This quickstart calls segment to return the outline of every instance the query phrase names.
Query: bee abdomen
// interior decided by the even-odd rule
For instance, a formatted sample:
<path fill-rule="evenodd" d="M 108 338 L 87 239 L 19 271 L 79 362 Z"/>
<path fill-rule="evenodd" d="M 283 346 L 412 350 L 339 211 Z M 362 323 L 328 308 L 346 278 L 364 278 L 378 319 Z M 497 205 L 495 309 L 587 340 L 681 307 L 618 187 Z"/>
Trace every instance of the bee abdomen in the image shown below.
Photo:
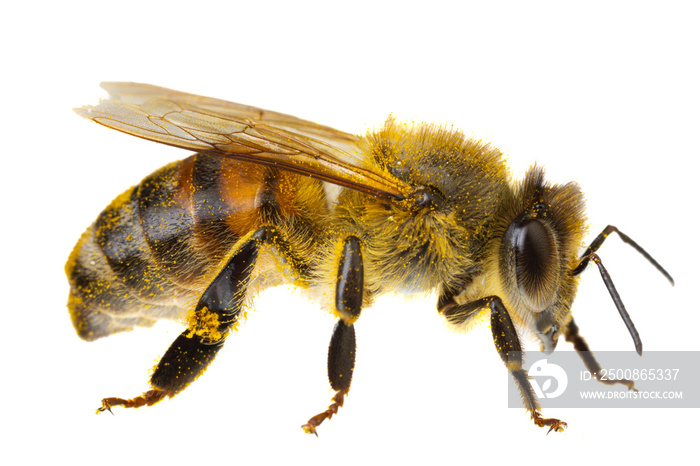
<path fill-rule="evenodd" d="M 71 288 L 68 306 L 76 329 L 81 337 L 90 340 L 138 326 L 148 326 L 161 318 L 178 319 L 187 303 L 196 300 L 203 285 L 196 280 L 201 280 L 207 261 L 193 249 L 194 219 L 190 207 L 191 200 L 179 188 L 188 182 L 188 162 L 191 158 L 165 166 L 147 177 L 140 185 L 131 188 L 118 197 L 101 213 L 76 246 L 66 266 Z"/>
<path fill-rule="evenodd" d="M 115 278 L 128 288 L 129 292 L 142 303 L 154 305 L 176 298 L 187 298 L 191 292 L 174 284 L 164 269 L 157 264 L 142 229 L 139 219 L 139 203 L 138 188 L 132 188 L 117 198 L 100 214 L 94 225 L 95 240 L 99 246 L 101 251 Z"/>
<path fill-rule="evenodd" d="M 211 264 L 195 245 L 195 218 L 192 198 L 194 191 L 192 180 L 192 172 L 195 156 L 165 166 L 145 178 L 138 187 L 138 208 L 137 217 L 145 242 L 150 250 L 154 264 L 157 270 L 162 272 L 163 277 L 173 284 L 172 289 L 199 290 L 203 285 L 201 279 Z"/>
<path fill-rule="evenodd" d="M 82 339 L 92 340 L 118 332 L 131 329 L 135 326 L 150 326 L 159 318 L 176 318 L 179 313 L 179 306 L 175 303 L 156 305 L 149 305 L 135 297 L 127 285 L 114 273 L 101 249 L 96 242 L 95 225 L 91 225 L 81 237 L 70 256 L 66 266 L 66 271 L 71 287 L 68 303 L 68 307 L 74 327 Z M 145 314 L 137 310 L 149 307 L 149 313 Z"/>
<path fill-rule="evenodd" d="M 140 325 L 149 325 L 159 318 L 177 319 L 188 305 L 195 302 L 215 275 L 222 262 L 239 239 L 264 224 L 280 226 L 282 230 L 289 231 L 289 225 L 295 225 L 292 243 L 311 249 L 314 232 L 298 225 L 314 225 L 316 217 L 327 210 L 321 182 L 271 168 L 224 158 L 198 154 L 161 168 L 118 197 L 101 213 L 76 246 L 66 267 L 71 283 L 69 307 L 76 328 L 84 338 L 93 339 Z M 297 200 L 299 191 L 303 193 L 302 200 Z"/>
<path fill-rule="evenodd" d="M 243 236 L 261 224 L 251 202 L 251 197 L 254 193 L 253 186 L 259 182 L 249 171 L 258 169 L 258 167 L 228 159 L 198 154 L 192 157 L 191 188 L 191 202 L 194 214 L 196 247 L 211 260 L 218 263 L 227 255 L 231 247 Z"/>
<path fill-rule="evenodd" d="M 248 194 L 245 190 L 233 192 L 228 198 L 221 193 L 225 177 L 220 157 L 197 155 L 165 166 L 145 178 L 139 185 L 115 200 L 96 220 L 97 241 L 113 271 L 139 299 L 152 304 L 158 304 L 172 299 L 185 300 L 197 296 L 207 284 L 205 280 L 215 272 L 221 260 L 238 239 L 259 223 L 241 218 L 241 211 L 246 211 Z"/>

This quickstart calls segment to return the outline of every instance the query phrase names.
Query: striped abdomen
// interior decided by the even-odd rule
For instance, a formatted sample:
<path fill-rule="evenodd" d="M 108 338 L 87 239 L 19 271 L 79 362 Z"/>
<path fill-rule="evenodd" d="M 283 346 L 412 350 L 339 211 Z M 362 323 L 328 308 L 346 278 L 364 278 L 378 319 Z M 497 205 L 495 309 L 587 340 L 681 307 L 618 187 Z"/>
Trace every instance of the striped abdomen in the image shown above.
<path fill-rule="evenodd" d="M 151 325 L 160 318 L 178 319 L 187 306 L 195 303 L 227 254 L 240 238 L 263 224 L 279 226 L 293 246 L 308 249 L 300 253 L 311 254 L 319 225 L 317 221 L 327 210 L 322 184 L 317 180 L 268 167 L 199 154 L 163 167 L 115 199 L 80 238 L 65 267 L 71 287 L 68 305 L 75 328 L 82 338 L 92 340 L 134 327 Z"/>

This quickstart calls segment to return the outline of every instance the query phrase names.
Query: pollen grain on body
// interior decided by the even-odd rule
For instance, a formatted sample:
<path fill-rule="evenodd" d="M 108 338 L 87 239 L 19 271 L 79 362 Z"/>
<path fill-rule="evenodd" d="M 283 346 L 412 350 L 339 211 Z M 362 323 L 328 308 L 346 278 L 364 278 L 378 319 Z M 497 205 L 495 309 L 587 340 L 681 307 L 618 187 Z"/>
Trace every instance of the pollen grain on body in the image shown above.
<path fill-rule="evenodd" d="M 189 313 L 187 319 L 189 332 L 185 335 L 189 338 L 191 338 L 195 335 L 203 339 L 215 342 L 221 340 L 224 336 L 220 331 L 221 323 L 219 319 L 219 314 L 215 312 L 212 312 L 205 306 L 195 309 Z"/>

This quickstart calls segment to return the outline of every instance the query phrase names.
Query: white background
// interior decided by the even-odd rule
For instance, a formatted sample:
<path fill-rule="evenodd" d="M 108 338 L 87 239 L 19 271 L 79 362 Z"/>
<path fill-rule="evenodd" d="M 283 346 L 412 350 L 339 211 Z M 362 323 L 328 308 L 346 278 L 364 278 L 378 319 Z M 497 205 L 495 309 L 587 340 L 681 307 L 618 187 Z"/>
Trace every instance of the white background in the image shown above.
<path fill-rule="evenodd" d="M 381 123 L 390 111 L 400 118 L 447 122 L 504 150 L 516 176 L 536 160 L 546 166 L 551 181 L 578 181 L 587 195 L 591 238 L 610 222 L 645 246 L 676 278 L 675 289 L 618 238 L 610 238 L 600 251 L 648 350 L 699 350 L 697 195 L 699 81 L 697 11 L 688 3 L 584 2 L 562 7 L 561 2 L 488 2 L 488 7 L 464 4 L 348 2 L 343 5 L 235 2 L 141 2 L 63 2 L 27 3 L 2 7 L 2 159 L 3 311 L 0 454 L 22 463 L 69 458 L 73 464 L 287 463 L 322 464 L 364 464 L 382 461 L 456 464 L 487 460 L 521 463 L 660 460 L 690 452 L 696 442 L 698 409 L 555 410 L 544 413 L 568 421 L 568 432 L 548 435 L 531 424 L 524 410 L 507 408 L 507 376 L 485 325 L 464 336 L 448 332 L 435 311 L 435 296 L 407 303 L 392 296 L 381 300 L 357 322 L 358 352 L 353 389 L 339 416 L 321 426 L 319 438 L 304 435 L 299 426 L 330 403 L 324 360 L 334 321 L 316 306 L 282 287 L 263 294 L 244 328 L 229 341 L 207 373 L 181 395 L 151 408 L 94 415 L 102 396 L 134 396 L 145 390 L 149 371 L 181 329 L 174 323 L 89 343 L 77 339 L 65 308 L 68 288 L 62 267 L 77 238 L 111 199 L 155 169 L 188 153 L 107 130 L 76 116 L 70 109 L 107 96 L 97 85 L 104 80 L 141 81 L 286 112 L 356 133 Z M 594 268 L 585 273 L 573 313 L 593 350 L 633 350 L 632 342 Z M 557 350 L 572 350 L 563 340 Z"/>

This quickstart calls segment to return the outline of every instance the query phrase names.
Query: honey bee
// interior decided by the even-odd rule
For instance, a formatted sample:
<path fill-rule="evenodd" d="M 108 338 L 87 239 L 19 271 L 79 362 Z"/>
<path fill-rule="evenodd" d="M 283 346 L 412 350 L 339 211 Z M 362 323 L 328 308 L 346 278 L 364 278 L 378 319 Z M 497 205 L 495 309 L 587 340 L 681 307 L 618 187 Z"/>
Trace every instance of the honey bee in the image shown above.
<path fill-rule="evenodd" d="M 514 380 L 534 424 L 561 432 L 568 424 L 556 418 L 545 418 L 524 369 L 519 331 L 536 335 L 544 352 L 552 353 L 560 336 L 571 342 L 591 374 L 601 370 L 574 322 L 571 311 L 581 271 L 593 260 L 641 355 L 642 342 L 596 251 L 613 232 L 649 260 L 673 284 L 672 278 L 648 253 L 614 226 L 607 226 L 580 256 L 586 225 L 583 193 L 575 182 L 559 185 L 546 182 L 543 167 L 532 166 L 521 181 L 512 180 L 500 150 L 464 136 L 461 132 L 437 125 L 397 123 L 391 116 L 381 128 L 360 137 L 280 113 L 148 85 L 132 83 L 103 83 L 112 98 L 75 112 L 100 124 L 139 137 L 197 152 L 188 158 L 166 165 L 117 197 L 79 239 L 65 266 L 70 285 L 68 308 L 78 336 L 90 341 L 165 319 L 184 321 L 187 328 L 176 338 L 153 370 L 148 391 L 131 399 L 104 398 L 98 411 L 151 405 L 181 392 L 203 373 L 241 321 L 249 299 L 265 287 L 289 282 L 318 296 L 322 305 L 337 318 L 328 349 L 328 377 L 334 393 L 328 409 L 310 418 L 301 428 L 315 434 L 320 424 L 337 413 L 349 391 L 355 363 L 355 322 L 378 295 L 389 290 L 417 294 L 439 289 L 438 311 L 454 328 L 467 328 L 481 316 L 489 317 L 496 349 Z M 635 388 L 629 380 L 603 381 Z"/>

